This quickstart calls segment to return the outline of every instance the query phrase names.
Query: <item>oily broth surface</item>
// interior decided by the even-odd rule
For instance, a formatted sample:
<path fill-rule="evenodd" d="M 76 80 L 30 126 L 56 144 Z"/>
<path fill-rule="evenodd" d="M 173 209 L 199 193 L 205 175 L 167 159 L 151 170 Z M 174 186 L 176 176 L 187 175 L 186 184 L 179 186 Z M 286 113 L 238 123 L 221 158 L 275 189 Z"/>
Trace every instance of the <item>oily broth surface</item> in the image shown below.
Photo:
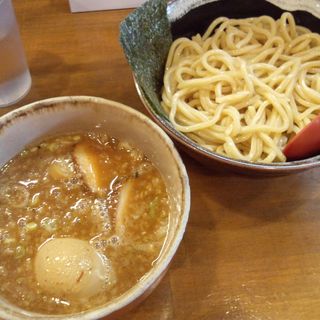
<path fill-rule="evenodd" d="M 101 133 L 92 133 L 63 136 L 48 139 L 37 146 L 26 149 L 4 166 L 0 171 L 0 295 L 15 305 L 31 311 L 52 314 L 60 314 L 78 312 L 99 306 L 120 295 L 137 283 L 149 270 L 159 255 L 167 233 L 169 217 L 168 199 L 164 182 L 158 171 L 146 157 L 138 150 L 125 143 Z M 39 246 L 49 239 L 69 237 L 87 241 L 110 260 L 113 271 L 105 290 L 89 299 L 80 299 L 66 295 L 62 296 L 54 296 L 42 290 L 35 278 L 33 263 Z M 112 178 L 105 192 L 98 194 L 90 190 L 77 166 L 73 156 L 75 145 L 84 142 L 93 146 L 98 155 L 101 167 L 109 169 L 108 173 Z M 129 209 L 130 215 L 125 217 L 125 227 L 119 230 L 115 228 L 120 194 L 124 183 L 135 180 L 135 191 L 130 200 Z M 110 174 L 110 162 L 114 170 Z"/>

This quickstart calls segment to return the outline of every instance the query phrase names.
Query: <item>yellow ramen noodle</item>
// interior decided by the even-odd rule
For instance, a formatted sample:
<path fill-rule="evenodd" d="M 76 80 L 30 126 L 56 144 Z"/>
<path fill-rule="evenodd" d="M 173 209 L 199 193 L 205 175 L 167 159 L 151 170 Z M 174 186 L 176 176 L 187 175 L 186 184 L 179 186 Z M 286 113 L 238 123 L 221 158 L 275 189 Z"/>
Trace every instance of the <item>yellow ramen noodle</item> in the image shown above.
<path fill-rule="evenodd" d="M 223 17 L 214 20 L 202 36 L 198 34 L 191 39 L 179 38 L 173 42 L 167 59 L 162 97 L 162 105 L 174 127 L 202 146 L 210 150 L 235 159 L 266 163 L 287 161 L 282 150 L 288 139 L 308 124 L 319 114 L 320 106 L 320 35 L 296 24 L 293 16 L 286 12 L 277 21 L 268 16 L 243 19 L 230 19 Z"/>

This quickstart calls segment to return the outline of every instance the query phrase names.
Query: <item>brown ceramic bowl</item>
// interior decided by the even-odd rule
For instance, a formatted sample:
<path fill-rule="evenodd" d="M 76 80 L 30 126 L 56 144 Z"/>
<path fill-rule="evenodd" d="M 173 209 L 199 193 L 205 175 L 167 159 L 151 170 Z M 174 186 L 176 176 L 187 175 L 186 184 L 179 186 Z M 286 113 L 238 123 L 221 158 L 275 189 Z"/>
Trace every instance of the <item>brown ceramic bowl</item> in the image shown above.
<path fill-rule="evenodd" d="M 173 39 L 183 36 L 189 36 L 199 33 L 203 33 L 213 19 L 220 16 L 226 16 L 232 18 L 250 17 L 264 15 L 269 15 L 277 18 L 285 11 L 292 11 L 299 23 L 308 27 L 312 30 L 320 33 L 320 7 L 315 0 L 308 1 L 286 0 L 281 1 L 269 0 L 261 0 L 259 1 L 251 0 L 170 0 L 167 6 L 167 16 L 171 26 L 171 31 Z M 320 166 L 320 156 L 318 156 L 298 161 L 268 164 L 254 163 L 246 161 L 237 160 L 220 155 L 202 147 L 175 129 L 164 114 L 160 112 L 147 95 L 142 84 L 134 77 L 135 85 L 141 100 L 153 119 L 157 123 L 188 153 L 193 157 L 211 168 L 226 169 L 242 173 L 257 174 L 272 176 L 293 173 Z M 161 85 L 155 93 L 160 100 L 161 92 Z M 157 75 L 157 79 L 162 79 L 163 75 L 163 68 L 162 75 Z"/>
<path fill-rule="evenodd" d="M 97 308 L 77 314 L 65 315 L 45 315 L 26 311 L 16 307 L 0 297 L 0 319 L 13 320 L 31 319 L 64 320 L 114 319 L 149 295 L 164 275 L 182 239 L 188 218 L 190 206 L 190 191 L 187 173 L 180 157 L 169 137 L 155 124 L 145 116 L 131 108 L 116 102 L 99 98 L 79 96 L 80 97 L 64 97 L 54 98 L 33 103 L 0 117 L 0 168 L 27 145 L 51 135 L 56 134 L 91 131 L 97 128 L 101 130 L 106 129 L 108 133 L 120 139 L 124 139 L 144 152 L 160 171 L 165 181 L 170 199 L 170 210 L 169 232 L 162 251 L 158 260 L 149 272 L 133 287 L 119 297 Z"/>

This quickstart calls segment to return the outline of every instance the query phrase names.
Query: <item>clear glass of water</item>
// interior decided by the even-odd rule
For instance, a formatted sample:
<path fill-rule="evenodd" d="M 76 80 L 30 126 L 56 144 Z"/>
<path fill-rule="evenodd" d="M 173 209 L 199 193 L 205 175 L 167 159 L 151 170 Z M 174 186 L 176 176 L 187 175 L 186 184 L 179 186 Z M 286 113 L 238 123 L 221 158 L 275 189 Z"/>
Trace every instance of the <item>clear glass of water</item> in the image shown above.
<path fill-rule="evenodd" d="M 31 86 L 31 78 L 24 52 L 14 11 L 11 0 L 0 0 L 0 107 L 4 107 L 13 104 L 25 96 L 28 92 Z"/>

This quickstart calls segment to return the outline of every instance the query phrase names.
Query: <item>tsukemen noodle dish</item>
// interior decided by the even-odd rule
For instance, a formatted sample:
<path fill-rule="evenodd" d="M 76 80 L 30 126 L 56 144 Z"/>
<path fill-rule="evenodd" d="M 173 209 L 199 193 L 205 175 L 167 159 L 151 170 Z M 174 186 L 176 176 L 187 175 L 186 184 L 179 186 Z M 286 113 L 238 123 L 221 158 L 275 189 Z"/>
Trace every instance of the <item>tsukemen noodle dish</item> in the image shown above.
<path fill-rule="evenodd" d="M 139 282 L 157 261 L 166 238 L 169 221 L 169 211 L 168 196 L 164 182 L 158 170 L 142 152 L 125 141 L 119 140 L 105 133 L 91 132 L 50 137 L 35 145 L 29 146 L 2 167 L 0 174 L 0 284 L 0 295 L 9 302 L 26 310 L 47 314 L 67 314 L 79 312 L 100 306 L 119 296 Z"/>
<path fill-rule="evenodd" d="M 297 24 L 292 13 L 284 12 L 278 20 L 269 16 L 235 19 L 220 17 L 214 20 L 203 34 L 197 34 L 190 38 L 184 37 L 176 39 L 171 45 L 165 68 L 162 93 L 162 106 L 174 128 L 183 133 L 201 146 L 221 155 L 240 160 L 264 163 L 283 162 L 287 160 L 283 150 L 289 140 L 316 118 L 320 111 L 320 35 L 311 31 L 305 27 Z"/>

